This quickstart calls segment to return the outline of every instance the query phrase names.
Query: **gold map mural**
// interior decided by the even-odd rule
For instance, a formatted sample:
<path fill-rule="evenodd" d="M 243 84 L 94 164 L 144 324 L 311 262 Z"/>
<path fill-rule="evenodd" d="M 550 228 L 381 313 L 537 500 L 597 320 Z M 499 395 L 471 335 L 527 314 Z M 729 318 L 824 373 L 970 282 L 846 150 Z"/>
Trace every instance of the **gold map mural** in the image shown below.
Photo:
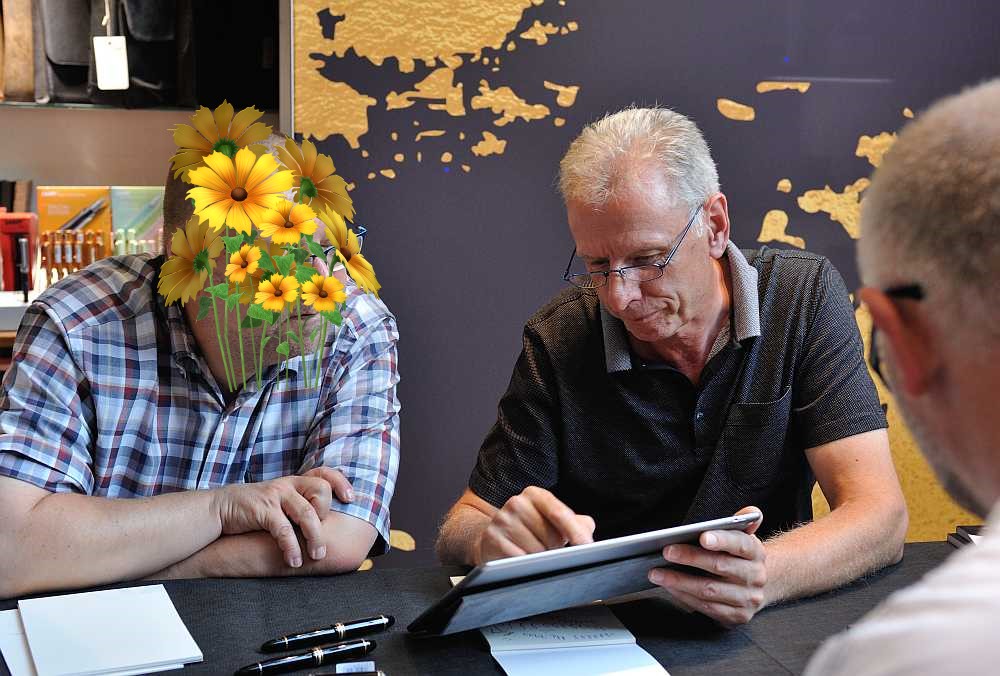
<path fill-rule="evenodd" d="M 980 519 L 955 504 L 943 490 L 907 428 L 891 395 L 879 377 L 872 373 L 881 401 L 887 405 L 891 451 L 908 505 L 910 521 L 907 541 L 943 540 L 956 524 L 980 523 Z M 859 223 L 864 191 L 871 183 L 865 175 L 837 192 L 830 185 L 804 190 L 796 199 L 797 206 L 805 213 L 825 213 L 853 239 L 860 237 Z M 805 238 L 787 233 L 789 215 L 783 210 L 773 209 L 764 213 L 758 242 L 780 242 L 802 249 L 808 248 Z M 872 168 L 878 167 L 896 139 L 895 131 L 883 131 L 874 135 L 860 134 L 854 153 L 856 157 L 865 157 Z M 751 121 L 756 118 L 751 106 L 720 98 L 717 105 L 720 114 L 734 121 Z M 811 88 L 809 82 L 758 82 L 756 88 L 758 94 L 779 91 L 793 91 L 804 94 Z M 856 309 L 856 319 L 868 354 L 871 319 L 865 306 Z M 818 517 L 829 512 L 829 506 L 817 484 L 813 494 L 814 514 Z M 779 178 L 776 185 L 776 192 L 791 193 L 794 183 L 788 178 Z M 902 117 L 912 119 L 915 113 L 907 107 L 902 109 Z"/>
<path fill-rule="evenodd" d="M 551 97 L 547 100 L 530 101 L 502 79 L 502 59 L 514 57 L 518 50 L 544 48 L 556 40 L 566 39 L 581 30 L 579 22 L 568 17 L 560 23 L 533 21 L 528 28 L 518 31 L 531 8 L 541 6 L 547 0 L 428 0 L 418 3 L 407 0 L 385 0 L 375 3 L 358 0 L 297 0 L 294 4 L 295 51 L 294 84 L 294 130 L 319 142 L 338 134 L 369 163 L 367 180 L 394 179 L 404 169 L 408 158 L 419 164 L 426 158 L 398 132 L 408 124 L 421 124 L 403 111 L 428 111 L 440 117 L 435 129 L 418 131 L 412 141 L 448 135 L 450 118 L 471 118 L 480 111 L 490 112 L 484 127 L 501 128 L 550 120 L 557 128 L 566 124 L 565 116 L 553 116 L 553 110 L 572 108 L 581 89 L 578 84 L 556 82 L 540 77 L 539 82 Z M 390 92 L 381 100 L 346 83 L 320 74 L 324 62 L 313 55 L 344 57 L 350 52 L 380 68 L 393 69 L 403 83 L 419 62 L 432 70 L 425 78 Z M 427 156 L 446 166 L 461 156 L 461 171 L 472 171 L 474 161 L 505 153 L 509 143 L 517 143 L 516 131 L 510 138 L 500 138 L 484 128 L 480 135 L 450 134 L 457 143 L 446 151 Z M 367 134 L 385 134 L 402 146 L 393 156 L 395 167 L 382 166 L 362 148 Z M 400 111 L 398 126 L 393 130 L 370 129 L 371 110 Z M 319 16 L 324 10 L 337 20 L 332 37 L 325 37 Z M 469 92 L 456 75 L 467 75 L 469 70 L 477 80 L 476 88 Z M 566 0 L 548 3 L 566 10 Z"/>

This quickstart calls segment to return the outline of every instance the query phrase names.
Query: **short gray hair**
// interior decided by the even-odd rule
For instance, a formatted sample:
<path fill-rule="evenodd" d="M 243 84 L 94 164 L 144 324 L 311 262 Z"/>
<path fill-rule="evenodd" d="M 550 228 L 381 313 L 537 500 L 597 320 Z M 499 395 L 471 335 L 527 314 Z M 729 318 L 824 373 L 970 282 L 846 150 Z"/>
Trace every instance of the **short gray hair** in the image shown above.
<path fill-rule="evenodd" d="M 905 127 L 885 157 L 864 197 L 860 225 L 859 265 L 867 283 L 886 284 L 922 283 L 936 309 L 953 328 L 968 327 L 971 335 L 1000 337 L 1000 318 L 994 310 L 1000 294 L 1000 100 L 1000 79 L 995 79 L 939 101 Z"/>
<path fill-rule="evenodd" d="M 718 173 L 707 143 L 695 123 L 683 115 L 665 107 L 645 108 L 631 107 L 608 115 L 586 126 L 570 146 L 560 163 L 559 188 L 565 201 L 579 201 L 599 208 L 613 198 L 623 174 L 638 163 L 648 162 L 659 169 L 672 187 L 674 204 L 682 203 L 693 207 L 719 191 Z"/>

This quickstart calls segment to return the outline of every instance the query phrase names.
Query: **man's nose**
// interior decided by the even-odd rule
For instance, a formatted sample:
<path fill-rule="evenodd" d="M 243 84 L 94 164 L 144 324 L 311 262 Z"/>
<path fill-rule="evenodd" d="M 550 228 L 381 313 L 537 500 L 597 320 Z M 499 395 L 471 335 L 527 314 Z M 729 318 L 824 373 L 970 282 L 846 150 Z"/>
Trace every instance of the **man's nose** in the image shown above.
<path fill-rule="evenodd" d="M 641 291 L 639 283 L 633 280 L 623 277 L 620 272 L 612 271 L 608 276 L 607 283 L 605 290 L 605 301 L 608 305 L 608 309 L 616 313 L 624 311 L 632 301 L 638 299 L 641 295 Z"/>

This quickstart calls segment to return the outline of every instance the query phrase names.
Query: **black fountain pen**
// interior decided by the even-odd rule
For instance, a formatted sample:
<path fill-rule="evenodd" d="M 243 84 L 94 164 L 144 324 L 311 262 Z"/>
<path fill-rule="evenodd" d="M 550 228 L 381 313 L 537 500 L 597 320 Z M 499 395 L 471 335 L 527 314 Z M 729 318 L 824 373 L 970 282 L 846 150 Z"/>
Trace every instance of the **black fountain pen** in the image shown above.
<path fill-rule="evenodd" d="M 328 627 L 301 632 L 265 642 L 261 647 L 261 651 L 267 653 L 284 651 L 302 648 L 355 637 L 385 630 L 392 626 L 395 621 L 392 615 L 380 615 L 373 617 L 342 623 L 337 623 Z"/>
<path fill-rule="evenodd" d="M 319 666 L 333 662 L 366 655 L 375 649 L 376 642 L 366 639 L 359 639 L 316 648 L 309 651 L 284 657 L 269 660 L 240 668 L 235 672 L 235 676 L 278 674 Z"/>

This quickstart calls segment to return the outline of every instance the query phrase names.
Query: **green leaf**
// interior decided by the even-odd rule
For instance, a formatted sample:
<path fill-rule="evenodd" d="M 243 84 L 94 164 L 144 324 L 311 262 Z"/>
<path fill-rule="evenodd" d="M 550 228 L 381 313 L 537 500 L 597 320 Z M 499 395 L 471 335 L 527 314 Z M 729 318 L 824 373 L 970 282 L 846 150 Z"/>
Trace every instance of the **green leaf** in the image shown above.
<path fill-rule="evenodd" d="M 286 254 L 281 256 L 274 258 L 274 262 L 278 269 L 278 272 L 283 276 L 288 276 L 291 266 L 294 261 L 294 255 L 290 254 Z"/>
<path fill-rule="evenodd" d="M 227 310 L 235 310 L 238 306 L 241 294 L 238 292 L 231 295 L 226 298 L 226 306 Z"/>
<path fill-rule="evenodd" d="M 259 266 L 269 274 L 275 274 L 277 271 L 277 267 L 274 260 L 268 251 L 264 248 L 261 249 L 262 257 L 259 262 Z"/>
<path fill-rule="evenodd" d="M 323 247 L 318 244 L 314 242 L 309 242 L 309 249 L 311 253 L 321 259 L 325 260 L 326 254 Z"/>
<path fill-rule="evenodd" d="M 315 269 L 307 265 L 302 265 L 304 266 L 297 267 L 295 273 L 295 277 L 301 285 L 311 280 L 312 276 L 319 273 Z"/>
<path fill-rule="evenodd" d="M 332 311 L 326 311 L 321 313 L 322 316 L 332 323 L 337 326 L 341 325 L 343 320 L 339 310 L 334 310 Z"/>
<path fill-rule="evenodd" d="M 213 302 L 212 297 L 201 295 L 198 300 L 199 302 L 199 309 L 197 317 L 199 321 L 205 318 L 211 310 Z"/>
<path fill-rule="evenodd" d="M 312 332 L 310 335 L 310 342 L 315 342 L 321 330 L 321 327 L 316 327 Z"/>
<path fill-rule="evenodd" d="M 309 256 L 309 252 L 305 249 L 301 247 L 296 247 L 292 250 L 292 254 L 297 265 L 302 265 Z"/>
<path fill-rule="evenodd" d="M 251 304 L 248 309 L 247 314 L 248 316 L 265 322 L 269 325 L 273 325 L 275 321 L 275 313 L 264 309 L 261 305 L 255 304 Z"/>
<path fill-rule="evenodd" d="M 259 327 L 263 323 L 261 319 L 255 318 L 251 316 L 248 316 L 243 318 L 241 325 L 242 328 L 255 328 Z"/>
<path fill-rule="evenodd" d="M 307 243 L 311 243 L 314 242 L 314 235 L 304 234 L 303 236 Z"/>
<path fill-rule="evenodd" d="M 277 353 L 287 357 L 289 354 L 289 344 L 287 341 L 283 341 L 276 346 L 275 350 Z"/>
<path fill-rule="evenodd" d="M 206 292 L 213 296 L 224 300 L 229 296 L 229 285 L 227 281 L 204 289 Z"/>
<path fill-rule="evenodd" d="M 232 254 L 238 252 L 242 246 L 246 243 L 244 235 L 231 236 L 223 236 L 220 238 L 224 241 L 227 253 Z"/>
<path fill-rule="evenodd" d="M 300 338 L 296 333 L 291 333 L 290 332 L 289 337 L 301 346 L 303 345 L 303 341 Z"/>

